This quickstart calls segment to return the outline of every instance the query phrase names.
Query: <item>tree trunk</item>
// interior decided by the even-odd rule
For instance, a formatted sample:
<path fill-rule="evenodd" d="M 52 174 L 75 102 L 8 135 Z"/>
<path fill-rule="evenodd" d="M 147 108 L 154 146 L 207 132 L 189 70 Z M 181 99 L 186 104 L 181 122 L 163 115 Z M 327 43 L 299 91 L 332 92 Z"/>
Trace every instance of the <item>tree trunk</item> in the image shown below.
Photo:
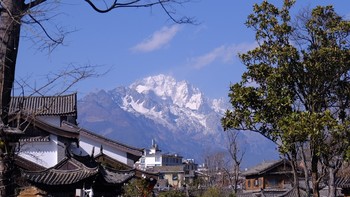
<path fill-rule="evenodd" d="M 332 197 L 336 197 L 336 193 L 335 178 L 335 169 L 331 167 L 327 168 L 329 169 L 329 179 L 328 183 L 329 189 L 329 195 L 327 196 Z"/>
<path fill-rule="evenodd" d="M 3 0 L 2 3 L 3 6 L 0 12 L 0 95 L 1 111 L 0 109 L 1 116 L 1 120 L 5 126 L 8 122 L 8 114 L 9 106 L 11 98 L 11 91 L 13 86 L 15 71 L 17 52 L 20 34 L 21 6 L 23 2 L 18 0 Z"/>
<path fill-rule="evenodd" d="M 235 164 L 234 169 L 234 194 L 237 194 L 238 190 L 237 186 L 238 188 L 239 174 L 239 166 L 240 166 L 239 164 Z"/>
<path fill-rule="evenodd" d="M 308 165 L 306 161 L 306 157 L 305 154 L 304 149 L 305 148 L 301 147 L 301 156 L 304 168 L 303 170 L 304 170 L 305 183 L 305 187 L 306 191 L 308 197 L 311 196 L 310 193 L 311 189 L 310 191 L 309 178 L 309 169 Z"/>
<path fill-rule="evenodd" d="M 300 192 L 299 187 L 300 189 L 299 181 L 298 168 L 297 166 L 296 151 L 292 151 L 291 154 L 290 163 L 292 167 L 293 175 L 293 187 L 296 188 L 297 192 L 297 196 L 300 196 Z"/>
<path fill-rule="evenodd" d="M 20 29 L 21 11 L 23 3 L 23 0 L 2 0 L 1 3 L 2 6 L 0 12 L 0 118 L 0 145 L 0 196 L 9 196 L 13 195 L 12 184 L 11 174 L 9 171 L 12 166 L 10 164 L 8 152 L 8 140 L 6 135 L 3 129 L 8 123 L 8 116 L 9 108 L 11 97 L 11 93 L 14 81 L 15 70 L 18 46 L 20 34 Z"/>
<path fill-rule="evenodd" d="M 318 174 L 318 160 L 319 160 L 318 156 L 314 155 L 313 155 L 311 159 L 311 170 L 313 191 L 313 197 L 319 197 L 319 188 L 318 177 L 319 179 Z"/>

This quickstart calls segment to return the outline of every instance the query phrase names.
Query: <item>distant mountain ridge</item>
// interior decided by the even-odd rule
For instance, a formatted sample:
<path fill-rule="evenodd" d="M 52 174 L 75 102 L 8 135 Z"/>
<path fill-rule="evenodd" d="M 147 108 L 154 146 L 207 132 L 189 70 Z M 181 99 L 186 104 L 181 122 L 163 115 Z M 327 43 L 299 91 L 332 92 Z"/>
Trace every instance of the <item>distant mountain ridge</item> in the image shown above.
<path fill-rule="evenodd" d="M 151 145 L 151 139 L 155 139 L 163 151 L 167 152 L 178 153 L 187 158 L 193 158 L 200 162 L 209 151 L 224 151 L 226 142 L 225 133 L 221 127 L 220 120 L 229 105 L 224 99 L 207 99 L 201 91 L 185 81 L 177 81 L 174 77 L 161 74 L 155 76 L 151 76 L 135 82 L 128 87 L 120 87 L 110 90 L 101 90 L 97 92 L 91 92 L 79 101 L 78 106 L 78 120 L 81 126 L 89 129 L 100 134 L 113 139 L 133 146 L 147 148 Z M 240 139 L 241 146 L 249 155 L 245 160 L 247 165 L 258 161 L 262 159 L 272 159 L 272 155 L 276 156 L 274 145 L 262 137 L 252 132 L 244 132 Z M 254 160 L 250 161 L 251 156 Z"/>

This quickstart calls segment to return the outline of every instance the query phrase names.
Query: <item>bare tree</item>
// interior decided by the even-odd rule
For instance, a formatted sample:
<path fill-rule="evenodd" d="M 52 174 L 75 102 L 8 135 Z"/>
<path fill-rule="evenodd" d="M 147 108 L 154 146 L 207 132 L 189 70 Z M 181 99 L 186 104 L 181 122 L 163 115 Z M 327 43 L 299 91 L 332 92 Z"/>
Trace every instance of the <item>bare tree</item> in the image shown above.
<path fill-rule="evenodd" d="M 205 166 L 207 171 L 206 174 L 208 178 L 207 186 L 211 186 L 209 187 L 216 186 L 221 186 L 222 184 L 224 173 L 226 176 L 225 169 L 225 163 L 226 165 L 225 158 L 225 153 L 223 152 L 218 151 L 209 153 L 205 156 Z"/>
<path fill-rule="evenodd" d="M 233 177 L 229 176 L 230 178 L 231 184 L 234 190 L 234 193 L 237 193 L 239 180 L 240 172 L 240 168 L 243 158 L 245 154 L 245 150 L 241 150 L 239 147 L 239 142 L 238 138 L 239 134 L 239 131 L 235 130 L 231 130 L 226 132 L 228 144 L 227 148 L 229 153 L 230 159 L 231 159 L 233 163 L 232 162 Z"/>
<path fill-rule="evenodd" d="M 0 196 L 9 196 L 13 194 L 13 189 L 9 189 L 8 185 L 12 185 L 9 176 L 11 175 L 10 168 L 8 150 L 11 150 L 9 141 L 16 141 L 15 135 L 9 135 L 14 133 L 12 129 L 8 128 L 8 118 L 9 108 L 14 80 L 20 35 L 23 24 L 29 24 L 37 27 L 42 35 L 37 37 L 42 41 L 41 47 L 49 49 L 50 51 L 58 45 L 62 44 L 64 39 L 65 31 L 60 28 L 56 28 L 59 36 L 55 37 L 45 27 L 44 22 L 51 19 L 46 15 L 49 10 L 45 9 L 45 6 L 55 3 L 59 5 L 60 1 L 56 0 L 0 0 L 0 118 L 0 170 Z M 194 19 L 186 17 L 177 18 L 176 13 L 176 8 L 190 1 L 188 0 L 125 0 L 121 1 L 115 0 L 106 0 L 102 1 L 88 0 L 84 0 L 94 10 L 101 13 L 105 13 L 120 8 L 147 8 L 155 6 L 160 6 L 170 20 L 176 23 L 192 23 Z"/>

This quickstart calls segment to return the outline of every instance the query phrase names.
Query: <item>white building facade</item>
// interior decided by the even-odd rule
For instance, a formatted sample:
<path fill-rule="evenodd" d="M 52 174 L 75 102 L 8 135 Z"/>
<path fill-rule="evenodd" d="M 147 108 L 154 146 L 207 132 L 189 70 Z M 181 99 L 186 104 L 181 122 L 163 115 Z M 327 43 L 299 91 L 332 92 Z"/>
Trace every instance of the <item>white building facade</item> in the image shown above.
<path fill-rule="evenodd" d="M 59 96 L 49 96 L 13 97 L 10 106 L 10 114 L 13 116 L 11 126 L 16 128 L 20 125 L 25 134 L 19 140 L 19 144 L 17 148 L 17 156 L 42 167 L 49 168 L 54 166 L 67 157 L 67 151 L 74 154 L 82 156 L 90 155 L 95 156 L 101 153 L 105 154 L 119 162 L 127 165 L 133 167 L 135 163 L 143 154 L 143 149 L 136 148 L 108 139 L 77 126 L 77 109 L 76 107 L 77 95 L 75 94 Z"/>
<path fill-rule="evenodd" d="M 137 164 L 136 164 L 139 169 L 144 170 L 157 166 L 172 166 L 181 165 L 183 162 L 183 157 L 176 154 L 165 154 L 160 150 L 158 146 L 155 142 L 156 141 L 152 140 L 152 145 L 150 149 L 145 151 L 144 153 Z"/>

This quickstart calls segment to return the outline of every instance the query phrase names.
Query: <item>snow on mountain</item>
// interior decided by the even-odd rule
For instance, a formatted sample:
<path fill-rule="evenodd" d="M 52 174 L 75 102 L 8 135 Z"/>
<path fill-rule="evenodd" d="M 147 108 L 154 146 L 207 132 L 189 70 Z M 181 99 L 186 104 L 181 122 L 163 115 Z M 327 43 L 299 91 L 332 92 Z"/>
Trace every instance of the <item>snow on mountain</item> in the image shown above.
<path fill-rule="evenodd" d="M 134 83 L 130 85 L 130 88 L 135 90 L 141 94 L 149 94 L 147 93 L 152 92 L 157 96 L 163 100 L 170 102 L 175 105 L 181 108 L 187 108 L 193 110 L 198 110 L 203 103 L 203 96 L 199 89 L 193 87 L 186 82 L 185 81 L 177 82 L 173 77 L 167 76 L 161 74 L 156 76 L 144 78 L 143 80 Z"/>
<path fill-rule="evenodd" d="M 145 148 L 149 147 L 152 139 L 156 139 L 157 142 L 163 149 L 197 159 L 202 159 L 208 148 L 220 150 L 224 150 L 226 142 L 225 135 L 220 124 L 220 120 L 224 113 L 229 107 L 228 103 L 223 99 L 212 99 L 206 98 L 202 92 L 185 81 L 178 81 L 173 77 L 160 74 L 155 76 L 148 77 L 133 83 L 128 87 L 119 87 L 115 89 L 107 91 L 103 90 L 88 95 L 79 101 L 79 121 L 81 125 L 99 133 L 131 145 Z M 270 144 L 260 137 L 253 134 L 241 136 L 241 143 L 247 150 L 247 142 L 252 142 L 251 138 L 254 137 L 254 147 L 271 149 Z M 255 151 L 248 148 L 250 152 Z"/>
<path fill-rule="evenodd" d="M 124 95 L 122 99 L 121 108 L 128 112 L 141 114 L 148 118 L 152 119 L 156 122 L 171 129 L 172 132 L 176 132 L 180 127 L 184 133 L 185 132 L 204 133 L 204 134 L 215 133 L 220 123 L 219 119 L 223 115 L 215 112 L 221 112 L 217 105 L 212 107 L 212 103 L 218 103 L 218 101 L 212 101 L 204 97 L 203 93 L 186 82 L 184 81 L 177 82 L 173 77 L 163 75 L 151 76 L 134 83 L 129 86 L 130 91 L 137 91 L 132 94 Z M 214 125 L 207 123 L 212 123 L 209 118 L 212 120 L 213 118 L 217 120 Z M 213 130 L 212 126 L 216 126 L 216 130 Z"/>

